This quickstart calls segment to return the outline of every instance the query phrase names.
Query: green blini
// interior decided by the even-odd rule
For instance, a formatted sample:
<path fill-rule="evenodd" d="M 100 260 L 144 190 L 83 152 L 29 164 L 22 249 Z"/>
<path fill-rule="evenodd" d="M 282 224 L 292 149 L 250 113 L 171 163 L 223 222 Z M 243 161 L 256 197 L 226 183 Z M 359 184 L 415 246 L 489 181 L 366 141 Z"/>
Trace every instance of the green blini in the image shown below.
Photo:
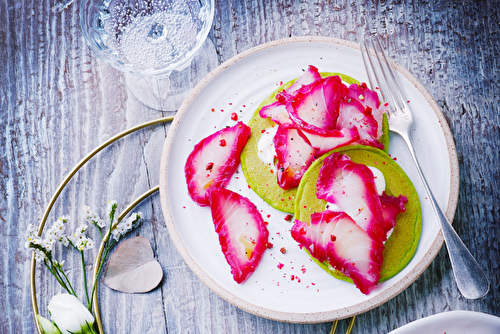
<path fill-rule="evenodd" d="M 241 163 L 243 173 L 250 188 L 266 202 L 274 208 L 287 213 L 293 213 L 295 200 L 297 192 L 297 188 L 285 190 L 277 185 L 276 175 L 271 168 L 261 161 L 257 154 L 258 152 L 257 145 L 262 135 L 262 131 L 272 127 L 276 124 L 269 118 L 264 119 L 259 114 L 261 108 L 276 101 L 275 97 L 278 92 L 289 87 L 294 83 L 296 79 L 284 84 L 272 93 L 260 104 L 250 120 L 248 124 L 251 129 L 251 136 L 241 154 Z M 380 143 L 384 144 L 384 150 L 387 151 L 389 146 L 388 124 L 385 114 L 382 127 L 383 133 Z M 350 77 L 339 73 L 323 72 L 321 77 L 333 76 L 337 75 L 348 85 L 360 82 Z"/>
<path fill-rule="evenodd" d="M 402 195 L 407 196 L 406 211 L 397 216 L 395 228 L 386 243 L 383 255 L 384 261 L 381 270 L 380 281 L 385 281 L 397 274 L 410 262 L 416 250 L 421 233 L 422 223 L 421 205 L 416 191 L 410 179 L 398 164 L 384 151 L 371 147 L 358 145 L 342 147 L 326 154 L 312 164 L 303 177 L 298 187 L 294 212 L 295 219 L 309 223 L 311 213 L 325 211 L 326 201 L 318 199 L 316 195 L 316 183 L 324 158 L 333 152 L 339 152 L 348 156 L 353 162 L 374 167 L 380 170 L 384 176 L 386 183 L 386 194 L 392 196 Z M 327 262 L 321 264 L 313 258 L 318 265 L 335 277 L 344 280 L 352 282 L 349 278 L 332 268 Z"/>

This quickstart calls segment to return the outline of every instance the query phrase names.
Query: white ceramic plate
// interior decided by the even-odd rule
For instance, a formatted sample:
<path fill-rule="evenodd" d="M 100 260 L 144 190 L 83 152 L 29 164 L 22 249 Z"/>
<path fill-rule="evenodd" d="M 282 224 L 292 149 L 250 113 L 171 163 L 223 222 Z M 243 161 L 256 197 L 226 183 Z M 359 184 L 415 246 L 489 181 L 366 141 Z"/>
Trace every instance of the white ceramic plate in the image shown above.
<path fill-rule="evenodd" d="M 412 334 L 416 333 L 423 334 L 433 334 L 437 333 L 456 334 L 496 334 L 500 333 L 500 318 L 495 316 L 479 312 L 463 311 L 449 311 L 417 320 L 399 328 L 389 333 L 390 334 Z"/>
<path fill-rule="evenodd" d="M 291 223 L 284 220 L 286 215 L 270 207 L 249 189 L 240 168 L 227 187 L 251 199 L 261 211 L 265 220 L 269 222 L 270 241 L 275 247 L 266 251 L 257 269 L 244 284 L 235 284 L 220 248 L 208 207 L 199 207 L 188 196 L 184 173 L 184 165 L 189 154 L 200 140 L 223 127 L 236 124 L 230 117 L 234 111 L 246 124 L 262 100 L 282 83 L 300 76 L 309 65 L 314 65 L 321 71 L 345 73 L 361 81 L 367 81 L 358 46 L 347 41 L 318 37 L 303 37 L 276 41 L 256 47 L 232 58 L 211 72 L 193 91 L 183 103 L 172 124 L 163 149 L 160 177 L 160 192 L 162 208 L 170 235 L 182 257 L 197 276 L 214 291 L 229 302 L 253 314 L 280 321 L 308 323 L 321 322 L 344 318 L 367 311 L 389 300 L 402 291 L 420 275 L 435 257 L 443 242 L 438 225 L 404 144 L 398 137 L 391 137 L 390 153 L 413 180 L 422 202 L 423 216 L 422 235 L 414 258 L 404 270 L 390 280 L 382 283 L 368 296 L 362 294 L 351 284 L 337 280 L 316 266 L 290 236 Z M 452 218 L 457 204 L 458 188 L 458 164 L 452 137 L 446 122 L 439 108 L 423 86 L 401 66 L 394 64 L 412 107 L 417 111 L 413 133 L 417 153 L 421 159 L 421 164 L 441 206 L 447 209 L 448 218 Z M 287 254 L 279 252 L 283 246 Z M 281 262 L 283 269 L 277 268 Z"/>

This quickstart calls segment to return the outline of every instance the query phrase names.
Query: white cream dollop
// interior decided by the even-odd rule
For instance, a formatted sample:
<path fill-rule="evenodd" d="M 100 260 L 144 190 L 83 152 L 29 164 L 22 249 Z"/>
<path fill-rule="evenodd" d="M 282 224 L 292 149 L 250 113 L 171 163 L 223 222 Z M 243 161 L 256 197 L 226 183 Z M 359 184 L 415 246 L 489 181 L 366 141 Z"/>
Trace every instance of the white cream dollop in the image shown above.
<path fill-rule="evenodd" d="M 386 186 L 385 178 L 381 171 L 375 167 L 367 166 L 372 172 L 374 176 L 374 179 L 377 191 L 379 196 L 382 195 L 385 190 Z"/>
<path fill-rule="evenodd" d="M 277 126 L 265 129 L 260 138 L 257 144 L 258 153 L 257 151 L 258 158 L 271 168 L 272 170 L 276 172 L 276 167 L 274 163 L 274 159 L 276 155 L 276 152 L 274 144 L 273 139 L 277 131 Z"/>

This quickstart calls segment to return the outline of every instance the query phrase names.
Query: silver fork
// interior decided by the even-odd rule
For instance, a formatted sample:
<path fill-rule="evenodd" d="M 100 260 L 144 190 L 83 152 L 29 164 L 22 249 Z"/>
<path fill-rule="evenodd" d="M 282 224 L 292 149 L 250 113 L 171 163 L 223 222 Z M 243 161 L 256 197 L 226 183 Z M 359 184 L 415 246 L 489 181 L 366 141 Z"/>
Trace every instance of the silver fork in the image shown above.
<path fill-rule="evenodd" d="M 453 228 L 438 204 L 427 182 L 420 166 L 409 135 L 409 129 L 413 121 L 412 115 L 402 91 L 384 50 L 377 36 L 368 36 L 360 46 L 364 64 L 367 72 L 371 88 L 379 87 L 383 100 L 389 104 L 389 129 L 401 136 L 407 145 L 421 179 L 441 226 L 457 285 L 463 296 L 468 299 L 474 299 L 481 298 L 489 292 L 489 281 L 481 268 L 464 244 Z"/>

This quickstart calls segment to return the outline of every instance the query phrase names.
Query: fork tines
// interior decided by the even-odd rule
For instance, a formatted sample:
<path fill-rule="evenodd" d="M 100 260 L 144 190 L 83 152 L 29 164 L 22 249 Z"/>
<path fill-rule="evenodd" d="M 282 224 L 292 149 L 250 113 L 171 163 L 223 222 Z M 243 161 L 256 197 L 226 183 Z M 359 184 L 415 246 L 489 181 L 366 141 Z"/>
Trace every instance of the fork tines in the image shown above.
<path fill-rule="evenodd" d="M 405 100 L 398 81 L 393 71 L 386 54 L 377 35 L 372 35 L 370 36 L 365 36 L 363 43 L 360 44 L 360 47 L 364 64 L 367 71 L 369 82 L 372 90 L 379 90 L 382 96 L 382 100 L 389 104 L 389 110 L 397 117 L 398 112 L 407 113 Z"/>

